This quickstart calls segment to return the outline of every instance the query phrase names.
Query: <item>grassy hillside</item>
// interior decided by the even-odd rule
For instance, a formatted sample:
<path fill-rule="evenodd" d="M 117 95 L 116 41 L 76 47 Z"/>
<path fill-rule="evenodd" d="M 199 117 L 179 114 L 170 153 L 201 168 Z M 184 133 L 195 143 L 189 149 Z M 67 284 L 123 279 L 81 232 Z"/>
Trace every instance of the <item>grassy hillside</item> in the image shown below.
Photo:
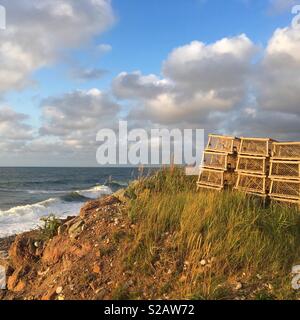
<path fill-rule="evenodd" d="M 221 193 L 205 191 L 195 193 L 195 179 L 187 177 L 178 169 L 166 169 L 149 178 L 142 180 L 128 191 L 133 197 L 130 203 L 129 215 L 133 222 L 138 222 L 138 230 L 127 260 L 128 265 L 135 265 L 136 272 L 150 274 L 156 272 L 156 263 L 168 265 L 175 264 L 170 283 L 163 283 L 167 287 L 171 287 L 177 292 L 173 297 L 201 299 L 214 299 L 231 298 L 242 292 L 241 297 L 246 296 L 256 299 L 272 298 L 285 299 L 294 298 L 295 294 L 291 288 L 291 267 L 300 263 L 300 219 L 298 207 L 276 204 L 264 206 L 259 199 L 251 198 L 236 192 L 227 192 Z M 165 245 L 167 249 L 162 258 L 160 254 Z"/>
<path fill-rule="evenodd" d="M 152 176 L 132 183 L 130 187 L 114 196 L 88 203 L 81 210 L 80 216 L 61 222 L 52 218 L 45 225 L 45 229 L 21 235 L 16 239 L 10 250 L 10 260 L 8 270 L 8 283 L 9 291 L 2 293 L 2 299 L 219 299 L 299 299 L 300 294 L 291 287 L 291 270 L 294 265 L 300 264 L 300 223 L 299 208 L 276 204 L 264 206 L 259 199 L 251 198 L 237 192 L 196 192 L 196 178 L 186 177 L 180 169 L 172 168 L 159 171 Z"/>

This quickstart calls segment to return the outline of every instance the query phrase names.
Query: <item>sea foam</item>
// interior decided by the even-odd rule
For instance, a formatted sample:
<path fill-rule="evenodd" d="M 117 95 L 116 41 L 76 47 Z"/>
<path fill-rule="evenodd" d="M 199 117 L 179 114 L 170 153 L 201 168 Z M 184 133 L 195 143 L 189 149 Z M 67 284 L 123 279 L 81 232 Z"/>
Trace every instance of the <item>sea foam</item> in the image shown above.
<path fill-rule="evenodd" d="M 3 211 L 0 210 L 0 238 L 20 233 L 34 229 L 41 225 L 41 218 L 53 214 L 59 218 L 65 218 L 69 216 L 74 216 L 78 214 L 82 205 L 89 199 L 96 199 L 104 195 L 112 194 L 112 190 L 107 186 L 96 186 L 90 189 L 66 192 L 64 196 L 51 198 L 44 201 L 29 205 L 19 206 Z M 57 193 L 54 191 L 48 191 L 52 194 Z M 63 191 L 58 192 L 62 193 Z"/>

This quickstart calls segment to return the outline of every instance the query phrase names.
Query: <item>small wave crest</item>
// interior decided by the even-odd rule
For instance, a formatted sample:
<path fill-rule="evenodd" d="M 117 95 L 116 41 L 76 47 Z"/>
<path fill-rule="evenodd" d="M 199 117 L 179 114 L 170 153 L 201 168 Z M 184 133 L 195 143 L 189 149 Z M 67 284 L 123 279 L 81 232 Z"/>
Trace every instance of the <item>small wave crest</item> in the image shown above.
<path fill-rule="evenodd" d="M 84 197 L 91 199 L 96 199 L 104 195 L 108 195 L 112 193 L 111 187 L 103 185 L 98 185 L 100 186 L 96 186 L 89 189 L 77 191 L 78 194 Z"/>
<path fill-rule="evenodd" d="M 31 230 L 38 227 L 41 223 L 40 218 L 53 214 L 60 218 L 65 218 L 68 216 L 73 216 L 78 214 L 83 203 L 91 199 L 96 199 L 104 195 L 108 195 L 112 192 L 110 188 L 106 186 L 96 186 L 89 189 L 71 192 L 59 197 L 50 198 L 44 201 L 33 204 L 21 206 L 17 206 L 5 211 L 0 211 L 0 238 Z"/>

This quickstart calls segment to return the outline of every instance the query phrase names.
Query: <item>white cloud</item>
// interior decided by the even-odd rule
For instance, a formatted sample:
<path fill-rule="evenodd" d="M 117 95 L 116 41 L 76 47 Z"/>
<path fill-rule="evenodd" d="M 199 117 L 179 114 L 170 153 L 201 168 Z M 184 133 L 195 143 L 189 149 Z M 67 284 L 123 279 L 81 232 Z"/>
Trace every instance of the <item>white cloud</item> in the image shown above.
<path fill-rule="evenodd" d="M 29 1 L 21 0 L 2 0 L 0 3 L 6 7 L 8 19 L 7 24 L 7 29 L 0 34 L 0 66 L 1 70 L 0 79 L 0 94 L 12 89 L 16 90 L 22 88 L 30 83 L 30 77 L 33 71 L 50 64 L 56 61 L 66 50 L 77 47 L 84 43 L 90 41 L 92 37 L 106 30 L 114 21 L 114 15 L 111 6 L 110 0 L 42 0 L 44 1 L 34 0 Z"/>
<path fill-rule="evenodd" d="M 209 119 L 215 119 L 215 112 L 228 112 L 233 109 L 245 99 L 247 82 L 251 75 L 251 61 L 256 51 L 255 45 L 244 35 L 231 38 L 225 38 L 212 44 L 207 45 L 201 42 L 194 41 L 187 45 L 174 49 L 163 64 L 163 80 L 155 75 L 143 75 L 139 72 L 127 73 L 123 71 L 113 82 L 113 91 L 118 98 L 135 100 L 137 107 L 132 109 L 129 118 L 133 120 L 137 118 L 141 121 L 150 120 L 155 123 L 172 125 L 179 124 L 206 125 Z"/>
<path fill-rule="evenodd" d="M 165 76 L 177 82 L 193 84 L 195 79 L 200 80 L 200 87 L 213 88 L 228 86 L 227 81 L 223 78 L 231 71 L 233 67 L 238 68 L 237 72 L 228 79 L 231 83 L 236 84 L 238 80 L 235 76 L 242 72 L 242 74 L 247 72 L 249 68 L 249 62 L 254 53 L 256 48 L 249 38 L 243 34 L 239 36 L 231 38 L 225 38 L 212 44 L 208 45 L 198 41 L 194 41 L 187 45 L 174 49 L 164 63 L 163 72 Z"/>
<path fill-rule="evenodd" d="M 287 27 L 285 28 L 277 29 L 274 33 L 270 40 L 266 49 L 266 55 L 268 59 L 278 60 L 283 59 L 288 60 L 285 62 L 289 63 L 289 60 L 294 60 L 294 62 L 299 63 L 300 61 L 300 32 L 299 28 Z"/>
<path fill-rule="evenodd" d="M 7 146 L 18 143 L 18 145 L 23 145 L 29 140 L 33 139 L 33 131 L 31 127 L 25 122 L 28 118 L 28 116 L 22 113 L 16 113 L 13 109 L 9 107 L 4 106 L 0 108 L 0 134 L 2 146 L 6 145 Z"/>
<path fill-rule="evenodd" d="M 163 78 L 156 75 L 144 75 L 139 72 L 127 73 L 123 71 L 113 82 L 113 91 L 119 99 L 130 99 L 132 107 L 128 117 L 132 121 L 138 126 L 151 126 L 162 125 L 182 127 L 193 127 L 204 128 L 209 131 L 241 135 L 268 136 L 273 136 L 279 139 L 299 139 L 300 115 L 300 31 L 287 26 L 287 28 L 277 29 L 272 36 L 260 59 L 255 55 L 258 50 L 248 37 L 243 35 L 232 38 L 226 38 L 208 45 L 198 41 L 194 41 L 187 45 L 174 49 L 163 64 Z"/>
<path fill-rule="evenodd" d="M 300 106 L 299 104 L 300 98 L 300 34 L 299 29 L 295 29 L 291 27 L 281 29 L 277 29 L 270 40 L 265 52 L 261 67 L 257 74 L 258 80 L 257 86 L 258 96 L 258 104 L 264 109 L 278 111 L 300 115 Z"/>
<path fill-rule="evenodd" d="M 67 145 L 80 148 L 88 147 L 95 144 L 95 138 L 98 130 L 115 125 L 120 108 L 108 95 L 95 88 L 87 91 L 76 91 L 57 97 L 52 97 L 42 102 L 42 125 L 39 132 L 43 136 L 57 137 L 59 141 Z"/>
<path fill-rule="evenodd" d="M 138 71 L 130 73 L 123 72 L 118 75 L 113 81 L 112 87 L 114 93 L 118 98 L 127 99 L 138 99 L 136 98 L 145 99 L 152 98 L 157 96 L 165 92 L 171 88 L 170 84 L 167 80 L 163 80 L 159 79 L 156 75 L 151 74 L 146 76 L 143 75 Z"/>

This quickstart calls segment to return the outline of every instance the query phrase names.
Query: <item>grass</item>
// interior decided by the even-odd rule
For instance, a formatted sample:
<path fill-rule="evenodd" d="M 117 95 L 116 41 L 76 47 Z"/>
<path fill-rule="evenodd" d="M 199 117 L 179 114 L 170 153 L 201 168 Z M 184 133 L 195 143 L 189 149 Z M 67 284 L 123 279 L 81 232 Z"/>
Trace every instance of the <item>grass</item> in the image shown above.
<path fill-rule="evenodd" d="M 277 204 L 264 206 L 258 201 L 243 194 L 229 191 L 221 193 L 207 191 L 195 192 L 196 178 L 186 177 L 180 168 L 162 169 L 151 177 L 140 180 L 127 190 L 130 195 L 129 216 L 138 227 L 129 253 L 124 257 L 126 268 L 135 268 L 149 278 L 157 271 L 159 265 L 161 269 L 176 265 L 172 273 L 172 281 L 168 280 L 168 286 L 162 281 L 160 291 L 167 291 L 176 298 L 209 299 L 230 299 L 242 294 L 250 299 L 294 299 L 296 294 L 292 289 L 290 283 L 291 279 L 290 274 L 292 266 L 300 263 L 300 217 L 298 208 Z M 243 282 L 243 288 L 237 292 L 234 288 L 236 281 Z M 271 289 L 264 289 L 268 284 L 272 284 Z"/>

